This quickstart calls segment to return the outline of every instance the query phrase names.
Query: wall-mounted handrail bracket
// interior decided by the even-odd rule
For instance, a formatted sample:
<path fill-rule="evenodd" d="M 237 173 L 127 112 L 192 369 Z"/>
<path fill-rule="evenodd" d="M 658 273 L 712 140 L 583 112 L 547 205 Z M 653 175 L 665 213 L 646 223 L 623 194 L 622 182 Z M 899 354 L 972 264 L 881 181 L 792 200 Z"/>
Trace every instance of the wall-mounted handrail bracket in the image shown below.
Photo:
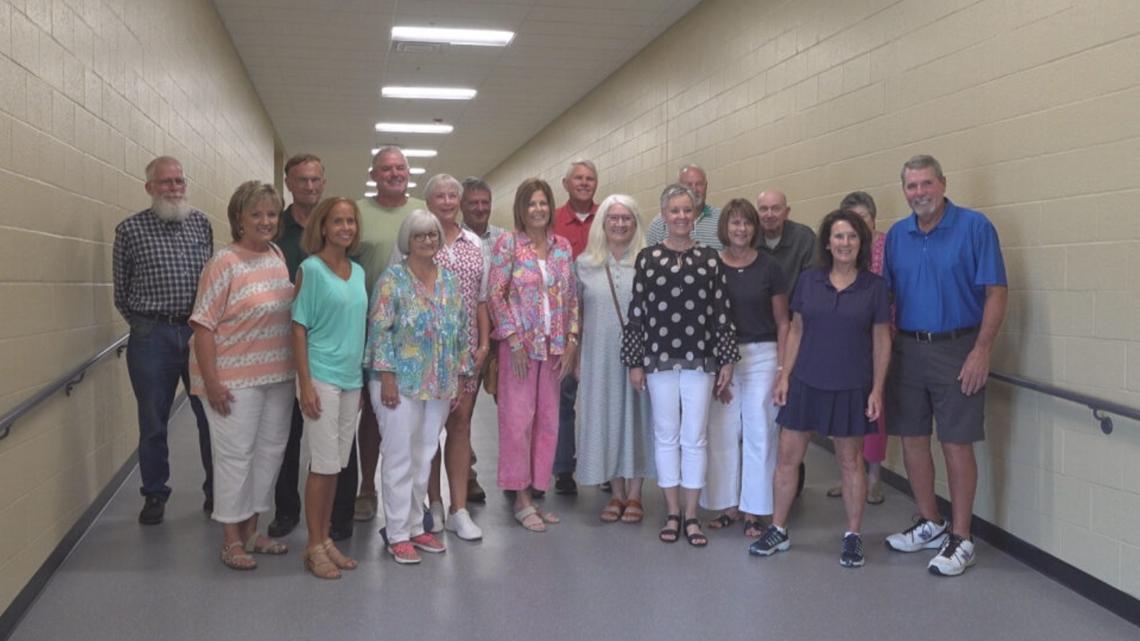
<path fill-rule="evenodd" d="M 1092 411 L 1094 418 L 1099 421 L 1101 430 L 1105 435 L 1112 434 L 1114 427 L 1113 422 L 1111 417 L 1103 412 L 1100 408 L 1094 407 L 1089 407 Z"/>

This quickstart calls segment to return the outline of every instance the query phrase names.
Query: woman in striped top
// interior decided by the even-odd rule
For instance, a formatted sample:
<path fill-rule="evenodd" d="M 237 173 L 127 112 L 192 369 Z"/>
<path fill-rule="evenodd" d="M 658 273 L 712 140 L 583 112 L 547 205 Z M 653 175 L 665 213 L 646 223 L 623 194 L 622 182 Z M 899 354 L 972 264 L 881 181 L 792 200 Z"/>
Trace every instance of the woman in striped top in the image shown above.
<path fill-rule="evenodd" d="M 271 185 L 250 181 L 242 184 L 231 198 L 227 211 L 234 242 L 218 250 L 207 264 L 200 278 L 194 310 L 190 320 L 194 333 L 191 364 L 192 393 L 206 398 L 214 459 L 215 499 L 213 518 L 223 524 L 222 562 L 231 569 L 248 570 L 257 567 L 250 553 L 285 554 L 288 547 L 257 533 L 258 515 L 272 507 L 274 484 L 288 436 L 293 398 L 294 365 L 290 341 L 293 289 L 281 250 L 272 241 L 276 236 L 283 201 Z"/>

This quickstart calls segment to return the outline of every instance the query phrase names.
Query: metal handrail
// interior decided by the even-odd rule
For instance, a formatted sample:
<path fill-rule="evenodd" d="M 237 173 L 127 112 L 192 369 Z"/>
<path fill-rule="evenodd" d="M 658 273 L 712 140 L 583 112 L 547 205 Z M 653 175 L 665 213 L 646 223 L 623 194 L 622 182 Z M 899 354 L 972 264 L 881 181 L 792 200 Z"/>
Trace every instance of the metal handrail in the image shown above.
<path fill-rule="evenodd" d="M 83 381 L 88 369 L 107 357 L 110 353 L 114 352 L 118 358 L 126 348 L 126 343 L 129 337 L 129 332 L 127 332 L 80 365 L 42 389 L 34 395 L 19 404 L 0 418 L 0 440 L 9 436 L 11 426 L 18 420 L 48 398 L 62 389 L 68 397 L 76 385 Z"/>
<path fill-rule="evenodd" d="M 1003 382 L 1087 406 L 1092 412 L 1095 419 L 1099 421 L 1101 430 L 1105 434 L 1111 434 L 1114 428 L 1112 418 L 1104 412 L 1108 412 L 1140 422 L 1140 409 L 1131 407 L 1112 401 L 1055 386 L 1051 384 L 1015 375 L 994 371 L 990 371 L 990 377 Z"/>

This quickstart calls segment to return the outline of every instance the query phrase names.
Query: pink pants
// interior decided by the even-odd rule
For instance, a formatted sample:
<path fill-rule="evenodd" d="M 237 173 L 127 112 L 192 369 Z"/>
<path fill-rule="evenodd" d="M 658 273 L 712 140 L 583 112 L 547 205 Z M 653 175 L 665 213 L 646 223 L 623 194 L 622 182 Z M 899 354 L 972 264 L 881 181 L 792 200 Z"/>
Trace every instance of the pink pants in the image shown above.
<path fill-rule="evenodd" d="M 518 491 L 531 487 L 538 490 L 546 490 L 552 471 L 559 426 L 558 414 L 560 398 L 558 374 L 561 358 L 551 355 L 546 361 L 528 360 L 527 375 L 520 381 L 512 371 L 510 349 L 506 340 L 499 344 L 498 414 L 500 443 L 499 447 L 498 480 L 501 489 Z"/>
<path fill-rule="evenodd" d="M 885 415 L 881 414 L 877 422 L 877 432 L 872 434 L 868 434 L 864 436 L 863 447 L 863 455 L 866 462 L 873 464 L 882 463 L 885 459 L 887 448 L 887 441 L 886 422 Z"/>

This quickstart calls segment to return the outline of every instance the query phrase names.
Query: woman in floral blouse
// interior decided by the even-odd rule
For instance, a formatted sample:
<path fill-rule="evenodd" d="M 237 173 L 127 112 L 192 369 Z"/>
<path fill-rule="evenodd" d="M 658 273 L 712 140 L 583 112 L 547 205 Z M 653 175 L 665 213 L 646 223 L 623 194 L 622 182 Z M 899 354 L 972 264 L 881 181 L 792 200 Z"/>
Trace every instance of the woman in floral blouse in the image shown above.
<path fill-rule="evenodd" d="M 739 358 L 724 267 L 716 250 L 698 244 L 691 238 L 695 217 L 695 195 L 686 187 L 676 184 L 666 187 L 661 197 L 661 213 L 668 234 L 664 241 L 640 251 L 635 261 L 636 272 L 621 353 L 622 362 L 629 368 L 629 381 L 637 390 L 650 392 L 658 484 L 664 491 L 668 513 L 659 538 L 668 544 L 677 540 L 682 525 L 680 488 L 684 495 L 684 530 L 687 541 L 694 546 L 708 545 L 697 518 L 699 494 L 705 483 L 708 407 L 714 395 L 720 396 L 731 382 L 734 364 Z"/>
<path fill-rule="evenodd" d="M 434 534 L 423 530 L 423 508 L 431 461 L 437 450 L 442 426 L 463 385 L 475 371 L 466 337 L 466 315 L 458 283 L 451 273 L 438 267 L 433 260 L 441 245 L 444 232 L 435 216 L 425 210 L 415 210 L 404 220 L 397 237 L 398 250 L 407 258 L 384 271 L 374 287 L 363 366 L 369 371 L 369 395 L 380 424 L 382 463 L 377 473 L 382 490 L 389 552 L 399 564 L 420 563 L 419 551 L 443 553 L 446 547 Z"/>
<path fill-rule="evenodd" d="M 488 305 L 495 328 L 491 338 L 499 340 L 498 410 L 500 439 L 498 478 L 501 488 L 515 492 L 514 515 L 517 521 L 530 531 L 540 532 L 559 519 L 553 514 L 539 510 L 533 503 L 531 489 L 546 490 L 551 473 L 558 432 L 559 381 L 575 370 L 578 343 L 579 311 L 570 242 L 551 231 L 553 196 L 549 183 L 537 178 L 524 180 L 517 190 L 514 205 L 515 231 L 503 233 L 495 245 L 489 277 Z"/>

